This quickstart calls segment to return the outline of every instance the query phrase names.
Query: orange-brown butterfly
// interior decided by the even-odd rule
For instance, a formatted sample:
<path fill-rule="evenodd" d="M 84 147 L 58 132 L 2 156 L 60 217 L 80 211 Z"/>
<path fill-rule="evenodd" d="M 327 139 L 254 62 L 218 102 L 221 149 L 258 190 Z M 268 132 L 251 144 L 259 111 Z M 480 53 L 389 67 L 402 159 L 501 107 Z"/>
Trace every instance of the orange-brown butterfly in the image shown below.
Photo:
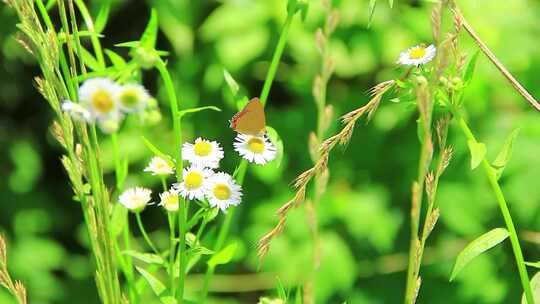
<path fill-rule="evenodd" d="M 241 111 L 234 115 L 230 121 L 230 127 L 238 133 L 250 135 L 260 135 L 265 133 L 266 126 L 264 108 L 258 97 L 255 97 L 249 101 Z"/>

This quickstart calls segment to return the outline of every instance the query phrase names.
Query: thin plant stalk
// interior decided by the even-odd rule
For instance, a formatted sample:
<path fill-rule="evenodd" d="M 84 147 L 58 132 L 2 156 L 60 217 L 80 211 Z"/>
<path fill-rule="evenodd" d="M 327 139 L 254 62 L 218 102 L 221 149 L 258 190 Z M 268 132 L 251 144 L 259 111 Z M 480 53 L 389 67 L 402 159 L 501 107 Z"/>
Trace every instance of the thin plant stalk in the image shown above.
<path fill-rule="evenodd" d="M 269 93 L 279 65 L 280 60 L 284 50 L 289 33 L 290 28 L 295 12 L 294 10 L 289 10 L 284 24 L 275 50 L 273 54 L 271 64 L 267 73 L 263 87 L 260 96 L 261 103 L 265 106 L 268 99 Z M 218 235 L 218 237 L 214 251 L 218 252 L 223 246 L 227 238 L 235 211 L 235 208 L 231 208 L 227 213 Z M 208 293 L 209 285 L 215 270 L 215 266 L 208 266 L 205 276 L 201 295 L 200 299 L 200 303 L 205 303 Z M 248 164 L 246 160 L 242 159 L 235 171 L 235 175 L 236 181 L 239 185 L 243 185 L 244 178 L 247 170 Z"/>
<path fill-rule="evenodd" d="M 485 157 L 482 161 L 482 166 L 487 177 L 490 185 L 494 193 L 506 225 L 508 231 L 511 244 L 523 289 L 528 304 L 535 304 L 534 299 L 522 251 L 519 242 L 518 236 L 505 198 L 496 176 L 496 174 L 492 167 Z M 477 143 L 479 143 L 466 122 L 460 114 L 456 111 L 453 112 L 461 129 L 467 140 Z"/>
<path fill-rule="evenodd" d="M 147 233 L 145 228 L 142 222 L 142 220 L 139 212 L 136 212 L 135 215 L 138 226 L 141 233 L 144 239 L 148 245 L 154 252 L 156 255 L 160 255 L 160 254 L 157 248 L 151 240 Z"/>

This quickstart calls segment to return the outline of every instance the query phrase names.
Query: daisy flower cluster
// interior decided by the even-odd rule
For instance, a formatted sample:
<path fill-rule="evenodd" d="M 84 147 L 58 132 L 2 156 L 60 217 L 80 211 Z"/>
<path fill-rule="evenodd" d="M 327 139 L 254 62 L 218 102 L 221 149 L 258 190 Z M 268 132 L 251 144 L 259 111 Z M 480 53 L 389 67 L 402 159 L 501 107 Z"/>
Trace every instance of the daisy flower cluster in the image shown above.
<path fill-rule="evenodd" d="M 62 110 L 67 113 L 75 119 L 89 123 L 96 122 L 101 130 L 106 133 L 112 133 L 117 131 L 125 114 L 141 112 L 146 108 L 150 101 L 151 97 L 145 88 L 138 84 L 129 83 L 121 85 L 107 78 L 98 78 L 87 79 L 79 88 L 79 104 L 72 101 L 64 101 L 61 106 Z"/>

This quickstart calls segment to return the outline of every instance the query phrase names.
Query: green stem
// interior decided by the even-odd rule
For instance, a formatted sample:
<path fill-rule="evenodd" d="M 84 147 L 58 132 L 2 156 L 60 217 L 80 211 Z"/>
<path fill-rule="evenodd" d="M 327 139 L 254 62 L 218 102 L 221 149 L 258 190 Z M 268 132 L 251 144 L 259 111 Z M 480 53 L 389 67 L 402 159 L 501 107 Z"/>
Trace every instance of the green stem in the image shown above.
<path fill-rule="evenodd" d="M 95 30 L 92 18 L 83 0 L 74 0 L 82 16 L 87 28 L 90 33 L 96 34 L 90 36 L 91 41 L 98 63 L 103 70 L 105 67 L 105 62 L 103 53 L 99 38 L 95 32 Z"/>
<path fill-rule="evenodd" d="M 123 180 L 120 179 L 121 175 L 121 169 L 122 171 L 120 160 L 118 141 L 118 137 L 117 132 L 113 132 L 111 135 L 111 139 L 113 148 L 113 155 L 115 166 L 115 172 L 116 182 L 117 192 L 120 193 L 123 189 Z"/>
<path fill-rule="evenodd" d="M 175 217 L 176 213 L 168 212 L 169 234 L 169 269 L 170 283 L 171 293 L 174 298 L 176 294 L 176 283 L 174 270 L 175 262 Z"/>
<path fill-rule="evenodd" d="M 177 302 L 179 303 L 183 303 L 183 300 L 186 270 L 186 244 L 185 237 L 187 232 L 186 221 L 189 200 L 184 200 L 179 203 L 179 246 L 178 250 L 179 262 L 179 272 L 178 283 Z"/>
<path fill-rule="evenodd" d="M 508 231 L 510 240 L 521 281 L 526 299 L 529 304 L 535 304 L 525 263 L 516 230 L 505 198 L 494 171 L 489 162 L 484 158 L 482 162 L 483 167 L 491 187 L 494 192 Z M 460 127 L 467 139 L 477 143 L 476 138 L 463 118 L 458 114 L 457 118 Z"/>
<path fill-rule="evenodd" d="M 286 19 L 275 50 L 272 59 L 271 64 L 266 77 L 260 97 L 260 100 L 264 107 L 265 103 L 266 104 L 271 87 L 277 71 L 282 54 L 284 50 L 290 28 L 294 15 L 294 10 L 289 12 Z"/>
<path fill-rule="evenodd" d="M 160 255 L 159 251 L 157 249 L 149 237 L 143 224 L 139 212 L 136 212 L 135 214 L 138 226 L 140 230 L 143 237 L 147 243 L 149 247 L 153 250 L 156 255 Z"/>

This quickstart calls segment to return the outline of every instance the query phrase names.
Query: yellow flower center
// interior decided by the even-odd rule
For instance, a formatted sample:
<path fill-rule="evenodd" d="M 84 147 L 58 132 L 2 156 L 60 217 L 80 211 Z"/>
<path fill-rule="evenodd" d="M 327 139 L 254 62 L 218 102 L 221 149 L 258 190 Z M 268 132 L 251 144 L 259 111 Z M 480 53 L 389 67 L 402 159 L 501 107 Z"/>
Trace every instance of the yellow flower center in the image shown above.
<path fill-rule="evenodd" d="M 169 195 L 168 195 L 164 198 L 163 205 L 164 205 L 169 208 L 171 208 L 177 206 L 179 203 L 179 199 L 177 195 L 171 194 Z"/>
<path fill-rule="evenodd" d="M 194 145 L 194 153 L 198 156 L 207 156 L 211 153 L 212 149 L 212 145 L 208 142 L 204 141 L 200 141 Z"/>
<path fill-rule="evenodd" d="M 102 113 L 107 113 L 113 110 L 114 106 L 114 102 L 110 93 L 104 90 L 99 90 L 93 94 L 91 100 L 91 104 L 96 111 Z"/>
<path fill-rule="evenodd" d="M 413 49 L 409 52 L 409 55 L 410 59 L 419 59 L 423 58 L 426 54 L 426 50 L 425 48 L 420 46 Z"/>
<path fill-rule="evenodd" d="M 199 188 L 202 184 L 203 180 L 203 175 L 198 172 L 196 172 L 192 171 L 187 174 L 184 181 L 185 185 L 188 190 L 195 189 Z"/>
<path fill-rule="evenodd" d="M 137 90 L 133 89 L 126 89 L 121 93 L 120 98 L 120 102 L 121 102 L 123 106 L 130 108 L 136 107 L 140 102 L 139 97 Z"/>
<path fill-rule="evenodd" d="M 254 137 L 254 138 L 249 139 L 248 144 L 247 142 L 248 149 L 252 152 L 259 154 L 264 152 L 265 148 L 264 142 L 259 138 Z"/>
<path fill-rule="evenodd" d="M 223 184 L 219 183 L 214 186 L 213 193 L 216 198 L 220 200 L 226 200 L 230 198 L 231 194 L 230 188 L 225 184 Z"/>

